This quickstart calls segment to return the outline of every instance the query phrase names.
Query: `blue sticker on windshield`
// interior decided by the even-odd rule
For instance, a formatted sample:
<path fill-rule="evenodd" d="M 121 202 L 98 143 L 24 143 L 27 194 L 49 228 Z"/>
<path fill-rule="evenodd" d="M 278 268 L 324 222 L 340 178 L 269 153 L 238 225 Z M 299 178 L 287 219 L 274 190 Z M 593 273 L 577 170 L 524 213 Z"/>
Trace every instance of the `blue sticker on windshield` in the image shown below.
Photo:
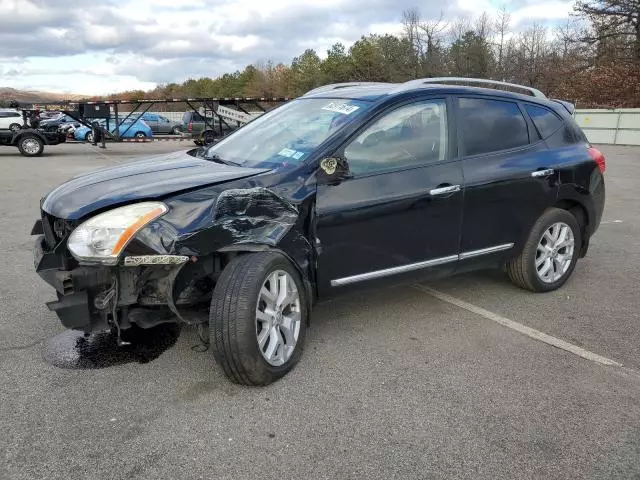
<path fill-rule="evenodd" d="M 296 152 L 296 153 L 292 155 L 292 158 L 298 160 L 304 156 L 306 154 L 303 152 Z"/>

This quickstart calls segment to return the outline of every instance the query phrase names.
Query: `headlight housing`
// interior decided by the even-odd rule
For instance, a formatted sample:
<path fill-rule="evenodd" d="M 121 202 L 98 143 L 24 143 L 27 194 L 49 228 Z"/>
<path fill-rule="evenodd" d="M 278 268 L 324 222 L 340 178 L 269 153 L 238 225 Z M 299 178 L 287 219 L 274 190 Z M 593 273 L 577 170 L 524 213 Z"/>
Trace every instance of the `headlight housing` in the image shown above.
<path fill-rule="evenodd" d="M 69 250 L 76 259 L 83 262 L 95 262 L 107 265 L 113 265 L 117 264 L 119 256 L 136 233 L 150 222 L 168 212 L 168 207 L 160 202 L 142 202 L 117 208 L 98 215 L 84 222 L 73 231 L 67 242 Z"/>

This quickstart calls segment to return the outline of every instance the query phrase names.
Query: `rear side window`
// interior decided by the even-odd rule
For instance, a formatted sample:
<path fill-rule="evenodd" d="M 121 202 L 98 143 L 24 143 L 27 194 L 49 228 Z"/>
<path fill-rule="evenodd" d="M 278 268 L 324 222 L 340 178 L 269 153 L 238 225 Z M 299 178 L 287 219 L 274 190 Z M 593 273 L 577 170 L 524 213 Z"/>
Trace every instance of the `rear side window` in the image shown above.
<path fill-rule="evenodd" d="M 563 122 L 557 115 L 546 108 L 527 104 L 525 108 L 528 114 L 531 118 L 535 126 L 542 138 L 547 138 L 562 126 Z"/>
<path fill-rule="evenodd" d="M 466 155 L 473 155 L 498 151 L 524 146 L 529 143 L 529 136 L 526 122 L 517 104 L 512 102 L 478 98 L 459 98 L 459 123 L 462 135 L 462 153 Z"/>

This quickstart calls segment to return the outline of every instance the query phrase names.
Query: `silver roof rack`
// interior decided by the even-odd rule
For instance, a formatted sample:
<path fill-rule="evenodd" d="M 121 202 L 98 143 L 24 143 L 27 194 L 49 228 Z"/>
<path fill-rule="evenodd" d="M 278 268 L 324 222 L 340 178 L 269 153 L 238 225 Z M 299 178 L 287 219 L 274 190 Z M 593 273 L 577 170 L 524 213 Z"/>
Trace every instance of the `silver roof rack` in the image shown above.
<path fill-rule="evenodd" d="M 539 90 L 532 87 L 487 79 L 456 77 L 435 77 L 431 78 L 425 78 L 413 80 L 403 83 L 393 90 L 394 93 L 422 87 L 428 84 L 474 84 L 490 86 L 500 86 L 527 91 L 532 96 L 540 98 L 546 98 L 546 96 Z"/>
<path fill-rule="evenodd" d="M 373 86 L 390 85 L 389 83 L 379 82 L 345 82 L 343 83 L 338 83 L 321 86 L 306 92 L 303 96 L 326 92 L 343 88 L 353 87 L 368 86 Z"/>

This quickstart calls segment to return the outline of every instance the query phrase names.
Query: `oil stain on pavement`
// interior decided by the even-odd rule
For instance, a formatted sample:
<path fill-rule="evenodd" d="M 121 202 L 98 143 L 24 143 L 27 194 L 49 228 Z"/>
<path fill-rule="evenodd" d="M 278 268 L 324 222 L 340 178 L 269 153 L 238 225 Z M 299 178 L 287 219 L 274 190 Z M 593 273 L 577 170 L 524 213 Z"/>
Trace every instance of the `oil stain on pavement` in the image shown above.
<path fill-rule="evenodd" d="M 110 332 L 100 332 L 86 336 L 82 331 L 67 330 L 44 342 L 42 354 L 45 361 L 50 364 L 59 368 L 72 369 L 98 369 L 135 362 L 140 363 L 147 363 L 157 358 L 176 343 L 181 331 L 181 326 L 177 324 L 165 324 L 145 330 L 143 335 L 137 335 L 130 345 L 118 346 L 116 336 Z"/>

